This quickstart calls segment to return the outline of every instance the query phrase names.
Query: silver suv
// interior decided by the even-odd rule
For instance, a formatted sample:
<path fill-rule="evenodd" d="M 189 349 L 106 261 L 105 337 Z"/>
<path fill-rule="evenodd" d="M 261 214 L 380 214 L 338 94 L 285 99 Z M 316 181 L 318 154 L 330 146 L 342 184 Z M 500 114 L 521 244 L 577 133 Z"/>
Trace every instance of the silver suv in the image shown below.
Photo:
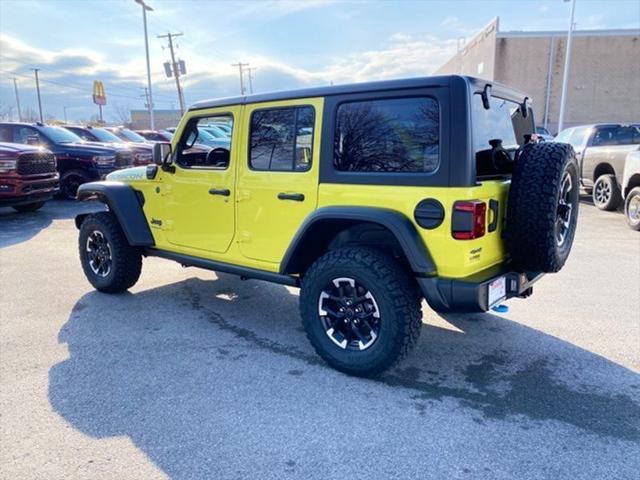
<path fill-rule="evenodd" d="M 626 157 L 630 152 L 640 150 L 640 128 L 636 125 L 608 124 L 595 124 L 568 128 L 559 133 L 553 141 L 571 144 L 574 148 L 579 162 L 581 182 L 586 191 L 592 194 L 594 203 L 600 210 L 616 210 L 621 204 L 623 199 L 621 189 L 622 179 Z"/>

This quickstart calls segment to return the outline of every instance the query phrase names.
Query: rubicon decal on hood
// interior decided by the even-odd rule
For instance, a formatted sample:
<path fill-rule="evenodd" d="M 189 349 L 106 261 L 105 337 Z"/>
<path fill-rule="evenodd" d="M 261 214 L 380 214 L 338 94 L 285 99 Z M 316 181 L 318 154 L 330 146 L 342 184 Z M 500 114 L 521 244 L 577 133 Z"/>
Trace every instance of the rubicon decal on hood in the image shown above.
<path fill-rule="evenodd" d="M 107 175 L 107 180 L 118 181 L 129 181 L 146 180 L 146 167 L 141 167 L 129 168 L 115 171 Z"/>

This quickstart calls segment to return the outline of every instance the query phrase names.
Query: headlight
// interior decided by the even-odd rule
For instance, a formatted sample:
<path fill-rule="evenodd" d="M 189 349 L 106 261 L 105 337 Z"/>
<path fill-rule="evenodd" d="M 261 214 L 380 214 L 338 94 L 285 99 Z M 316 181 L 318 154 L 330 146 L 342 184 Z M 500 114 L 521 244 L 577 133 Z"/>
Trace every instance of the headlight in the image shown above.
<path fill-rule="evenodd" d="M 6 173 L 17 169 L 17 160 L 13 159 L 6 160 L 0 159 L 0 172 Z"/>
<path fill-rule="evenodd" d="M 95 156 L 91 159 L 99 166 L 113 166 L 115 163 L 115 157 L 113 156 Z"/>

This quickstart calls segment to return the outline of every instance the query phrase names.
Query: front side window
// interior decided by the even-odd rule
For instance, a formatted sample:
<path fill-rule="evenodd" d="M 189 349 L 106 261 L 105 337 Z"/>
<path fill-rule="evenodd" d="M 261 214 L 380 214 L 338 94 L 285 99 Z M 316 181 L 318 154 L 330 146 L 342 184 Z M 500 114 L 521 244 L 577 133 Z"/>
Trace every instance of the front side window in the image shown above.
<path fill-rule="evenodd" d="M 593 140 L 593 146 L 608 146 L 617 145 L 617 139 L 616 141 L 617 133 L 620 127 L 603 127 L 597 129 L 596 133 Z"/>
<path fill-rule="evenodd" d="M 439 106 L 437 100 L 431 97 L 414 97 L 363 101 L 344 103 L 338 106 L 334 142 L 334 166 L 338 171 L 380 173 L 432 173 L 439 167 L 440 147 Z"/>
<path fill-rule="evenodd" d="M 230 115 L 217 115 L 219 116 L 194 118 L 190 120 L 182 134 L 180 141 L 177 148 L 177 163 L 184 168 L 207 169 L 218 169 L 223 170 L 229 167 L 231 156 L 232 140 L 231 136 L 221 139 L 214 138 L 206 131 L 206 126 L 213 121 L 218 121 L 223 122 L 231 128 L 233 128 L 233 117 Z"/>
<path fill-rule="evenodd" d="M 258 110 L 254 111 L 251 117 L 250 150 L 250 166 L 253 170 L 292 171 L 308 171 L 311 166 L 313 133 L 315 114 L 313 107 L 307 106 Z"/>

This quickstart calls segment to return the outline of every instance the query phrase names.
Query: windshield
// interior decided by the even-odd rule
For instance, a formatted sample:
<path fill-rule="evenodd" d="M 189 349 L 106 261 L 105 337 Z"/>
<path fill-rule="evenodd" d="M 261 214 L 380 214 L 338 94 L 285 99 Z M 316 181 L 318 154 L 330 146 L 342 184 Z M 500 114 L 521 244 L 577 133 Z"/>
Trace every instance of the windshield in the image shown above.
<path fill-rule="evenodd" d="M 120 129 L 118 132 L 123 138 L 132 142 L 138 142 L 145 143 L 146 141 L 143 137 L 136 133 L 128 129 Z"/>
<path fill-rule="evenodd" d="M 475 152 L 491 149 L 489 140 L 496 139 L 502 140 L 502 146 L 506 149 L 517 149 L 519 146 L 517 141 L 514 127 L 513 118 L 520 108 L 517 103 L 494 97 L 491 97 L 489 110 L 484 108 L 480 94 L 474 94 L 472 104 L 473 130 L 473 143 Z"/>
<path fill-rule="evenodd" d="M 46 126 L 41 128 L 41 132 L 50 140 L 54 143 L 79 143 L 83 141 L 81 137 L 61 127 Z"/>
<path fill-rule="evenodd" d="M 91 132 L 99 141 L 103 142 L 124 143 L 123 140 L 118 137 L 114 134 L 106 130 L 101 129 L 97 128 L 92 128 Z"/>

